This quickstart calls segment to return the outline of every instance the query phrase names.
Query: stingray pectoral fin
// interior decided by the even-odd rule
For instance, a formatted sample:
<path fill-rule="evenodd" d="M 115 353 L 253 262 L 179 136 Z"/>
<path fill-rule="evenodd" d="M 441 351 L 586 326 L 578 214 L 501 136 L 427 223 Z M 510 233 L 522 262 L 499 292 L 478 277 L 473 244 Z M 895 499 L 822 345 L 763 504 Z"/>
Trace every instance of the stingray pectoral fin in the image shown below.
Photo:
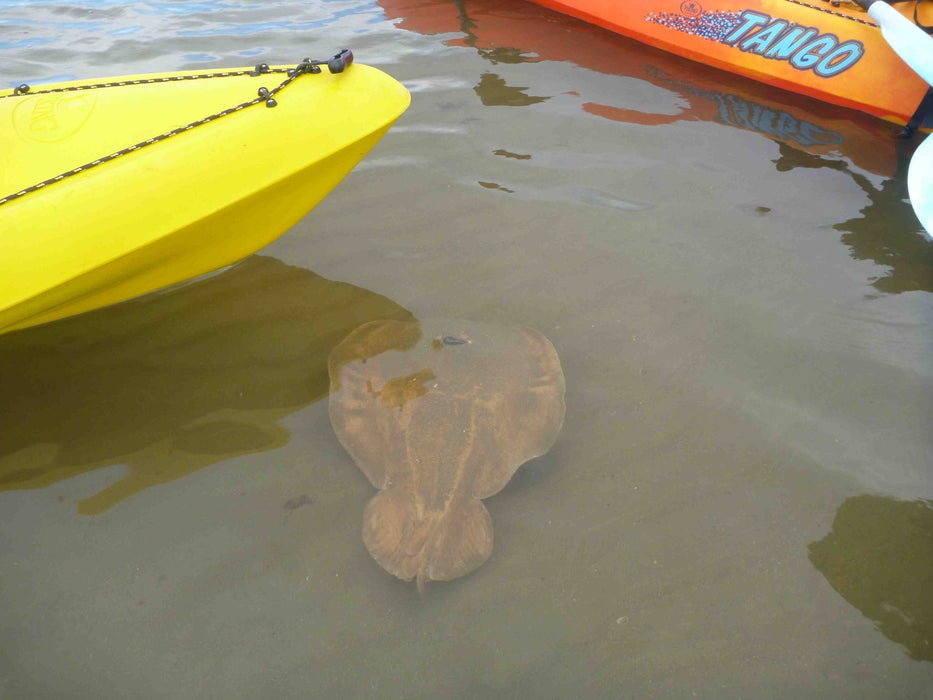
<path fill-rule="evenodd" d="M 525 340 L 524 364 L 517 367 L 508 380 L 500 382 L 497 393 L 478 406 L 474 414 L 474 423 L 471 468 L 476 475 L 471 487 L 474 498 L 485 499 L 501 491 L 522 464 L 549 451 L 561 430 L 565 413 L 565 380 L 556 351 L 546 337 L 533 329 L 520 328 Z"/>
<path fill-rule="evenodd" d="M 428 581 L 448 581 L 464 575 L 482 565 L 490 556 L 493 546 L 493 534 L 491 518 L 482 503 L 475 499 L 462 499 L 450 502 L 445 510 L 419 513 L 413 498 L 402 489 L 389 489 L 378 494 L 370 501 L 365 510 L 362 536 L 367 549 L 373 557 L 386 571 L 403 580 L 418 579 L 419 584 Z"/>

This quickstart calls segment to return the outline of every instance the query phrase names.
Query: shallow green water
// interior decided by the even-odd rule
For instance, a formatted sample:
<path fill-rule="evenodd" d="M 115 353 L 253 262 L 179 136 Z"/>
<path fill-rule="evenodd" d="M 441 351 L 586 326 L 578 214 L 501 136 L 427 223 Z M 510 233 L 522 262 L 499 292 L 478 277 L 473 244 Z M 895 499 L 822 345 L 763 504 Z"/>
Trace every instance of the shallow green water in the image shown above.
<path fill-rule="evenodd" d="M 160 295 L 0 338 L 0 698 L 582 697 L 919 697 L 933 685 L 933 362 L 933 253 L 906 201 L 905 157 L 886 126 L 694 66 L 518 1 L 43 3 L 6 1 L 0 9 L 0 83 L 300 60 L 350 46 L 359 61 L 380 67 L 409 85 L 413 105 L 371 154 L 322 204 L 279 241 L 232 269 Z M 496 530 L 494 554 L 472 575 L 424 590 L 392 578 L 370 558 L 360 537 L 363 509 L 375 491 L 340 445 L 327 418 L 327 352 L 357 324 L 383 318 L 445 317 L 538 328 L 556 347 L 566 379 L 566 420 L 553 450 L 522 468 L 502 492 L 485 501 Z"/>

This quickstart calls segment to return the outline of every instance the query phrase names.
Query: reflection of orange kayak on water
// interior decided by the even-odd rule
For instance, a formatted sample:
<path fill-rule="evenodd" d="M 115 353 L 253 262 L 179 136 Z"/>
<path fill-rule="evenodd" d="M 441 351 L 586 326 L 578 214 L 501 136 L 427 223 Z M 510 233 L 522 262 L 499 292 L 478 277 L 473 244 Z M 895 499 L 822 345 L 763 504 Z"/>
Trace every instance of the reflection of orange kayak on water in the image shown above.
<path fill-rule="evenodd" d="M 855 2 L 816 0 L 610 0 L 532 0 L 538 4 L 580 18 L 658 48 L 771 85 L 900 123 L 910 121 L 927 91 L 927 86 L 888 46 L 875 22 Z M 918 0 L 897 3 L 897 9 L 913 19 Z"/>
<path fill-rule="evenodd" d="M 731 77 L 715 69 L 692 63 L 608 33 L 596 27 L 562 18 L 528 3 L 511 0 L 379 0 L 388 15 L 401 28 L 426 34 L 462 33 L 448 44 L 472 47 L 493 63 L 552 61 L 569 62 L 597 72 L 640 79 L 680 95 L 676 109 L 664 112 L 645 111 L 625 93 L 615 96 L 580 94 L 581 106 L 588 113 L 618 121 L 655 126 L 684 120 L 711 121 L 761 133 L 775 140 L 814 155 L 849 158 L 858 166 L 886 177 L 894 174 L 897 163 L 895 149 L 878 149 L 878 136 L 891 137 L 892 131 L 880 121 L 852 112 L 842 112 L 834 107 L 796 94 L 779 92 L 755 82 Z"/>

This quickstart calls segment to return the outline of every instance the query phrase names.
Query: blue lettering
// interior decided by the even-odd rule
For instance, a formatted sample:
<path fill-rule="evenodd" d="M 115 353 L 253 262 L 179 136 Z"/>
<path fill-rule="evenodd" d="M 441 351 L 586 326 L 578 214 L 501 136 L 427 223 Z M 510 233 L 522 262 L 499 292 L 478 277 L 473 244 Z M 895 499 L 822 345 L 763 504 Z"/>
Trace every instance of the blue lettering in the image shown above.
<path fill-rule="evenodd" d="M 768 25 L 741 43 L 740 47 L 742 51 L 751 52 L 758 54 L 763 54 L 777 37 L 787 28 L 787 22 L 782 20 L 777 20 Z"/>
<path fill-rule="evenodd" d="M 838 40 L 833 34 L 827 34 L 821 36 L 807 44 L 790 59 L 791 65 L 801 70 L 812 68 L 821 61 L 826 54 L 836 47 Z"/>
<path fill-rule="evenodd" d="M 736 96 L 728 95 L 727 98 L 732 108 L 733 122 L 735 125 L 754 130 L 754 127 L 750 120 L 750 104 L 744 100 Z"/>
<path fill-rule="evenodd" d="M 763 107 L 756 103 L 752 102 L 748 104 L 750 108 L 749 122 L 752 128 L 757 131 L 761 131 L 761 118 Z"/>
<path fill-rule="evenodd" d="M 800 122 L 789 114 L 781 112 L 778 117 L 776 129 L 776 133 L 782 137 L 797 141 L 797 135 Z"/>
<path fill-rule="evenodd" d="M 816 125 L 806 122 L 802 122 L 800 130 L 800 143 L 804 145 L 812 145 L 816 144 L 823 145 L 834 145 L 843 143 L 844 139 L 840 133 L 833 131 L 826 130 Z"/>
<path fill-rule="evenodd" d="M 865 46 L 859 41 L 842 41 L 833 33 L 821 34 L 818 28 L 794 24 L 787 19 L 773 18 L 765 13 L 746 9 L 741 14 L 727 13 L 729 19 L 707 21 L 707 14 L 714 15 L 718 13 L 706 13 L 698 20 L 699 5 L 689 0 L 685 0 L 681 7 L 681 14 L 669 13 L 648 13 L 647 20 L 660 23 L 673 29 L 716 41 L 767 59 L 786 61 L 795 69 L 802 71 L 811 70 L 819 77 L 830 78 L 847 70 L 857 63 L 865 53 Z"/>
<path fill-rule="evenodd" d="M 722 95 L 718 93 L 710 93 L 709 98 L 717 104 L 719 109 L 719 117 L 724 123 L 733 124 L 729 113 L 728 105 Z"/>
<path fill-rule="evenodd" d="M 799 121 L 786 112 L 774 110 L 745 100 L 733 95 L 723 95 L 719 93 L 712 93 L 706 97 L 718 103 L 720 120 L 724 123 L 805 145 L 823 144 L 828 145 L 843 143 L 843 138 L 838 132 L 829 131 L 805 121 Z"/>
<path fill-rule="evenodd" d="M 818 34 L 818 30 L 814 28 L 805 28 L 797 26 L 791 29 L 767 50 L 764 55 L 768 58 L 786 60 L 802 46 Z"/>
<path fill-rule="evenodd" d="M 766 23 L 771 20 L 770 16 L 746 10 L 742 15 L 743 23 L 726 37 L 723 41 L 728 44 L 733 45 L 753 28 Z"/>
<path fill-rule="evenodd" d="M 763 133 L 771 135 L 776 133 L 773 125 L 775 120 L 778 116 L 773 109 L 768 108 L 763 110 L 760 119 L 758 120 L 759 130 Z"/>
<path fill-rule="evenodd" d="M 864 52 L 864 47 L 860 42 L 852 41 L 848 41 L 841 44 L 823 58 L 814 68 L 814 72 L 821 77 L 827 78 L 836 75 L 850 67 L 860 59 Z"/>

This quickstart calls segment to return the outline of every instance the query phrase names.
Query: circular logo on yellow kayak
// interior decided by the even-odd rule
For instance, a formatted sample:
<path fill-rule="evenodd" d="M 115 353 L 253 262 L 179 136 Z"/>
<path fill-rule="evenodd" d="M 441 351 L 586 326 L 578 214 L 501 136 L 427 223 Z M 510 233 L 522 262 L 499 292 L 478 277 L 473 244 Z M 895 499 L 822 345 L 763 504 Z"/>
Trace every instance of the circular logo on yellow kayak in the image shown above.
<path fill-rule="evenodd" d="M 15 107 L 13 121 L 16 131 L 23 137 L 37 142 L 54 142 L 64 140 L 78 131 L 88 119 L 96 103 L 96 96 L 91 92 L 76 92 L 72 93 L 38 94 L 27 97 Z"/>
<path fill-rule="evenodd" d="M 697 17 L 701 15 L 703 11 L 702 7 L 699 3 L 692 0 L 684 0 L 680 6 L 681 13 L 686 16 L 691 17 Z"/>

